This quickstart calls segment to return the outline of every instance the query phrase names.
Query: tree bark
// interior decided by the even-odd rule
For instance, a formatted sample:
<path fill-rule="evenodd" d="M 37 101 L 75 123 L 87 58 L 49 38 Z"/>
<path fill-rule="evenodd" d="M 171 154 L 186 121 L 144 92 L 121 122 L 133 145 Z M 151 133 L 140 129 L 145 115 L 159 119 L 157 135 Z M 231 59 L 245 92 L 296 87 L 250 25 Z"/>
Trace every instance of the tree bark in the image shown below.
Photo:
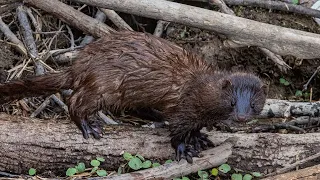
<path fill-rule="evenodd" d="M 120 164 L 124 162 L 121 153 L 125 151 L 134 154 L 138 153 L 148 159 L 166 160 L 173 158 L 174 152 L 170 145 L 169 132 L 165 129 L 136 128 L 125 126 L 105 126 L 105 135 L 99 140 L 91 138 L 85 140 L 75 125 L 68 120 L 42 120 L 16 116 L 12 116 L 2 113 L 0 116 L 0 171 L 4 171 L 18 173 L 26 173 L 29 168 L 36 168 L 38 172 L 48 171 L 57 172 L 65 172 L 68 167 L 72 167 L 79 161 L 87 163 L 98 156 L 104 157 L 107 161 L 101 166 L 107 169 L 116 169 Z M 210 139 L 217 145 L 221 144 L 227 139 L 231 137 L 235 137 L 239 139 L 235 145 L 228 163 L 233 167 L 248 171 L 256 171 L 264 173 L 269 173 L 288 164 L 312 155 L 320 151 L 320 137 L 317 133 L 303 134 L 280 134 L 262 133 L 256 134 L 234 133 L 224 133 L 213 131 L 208 133 Z"/>

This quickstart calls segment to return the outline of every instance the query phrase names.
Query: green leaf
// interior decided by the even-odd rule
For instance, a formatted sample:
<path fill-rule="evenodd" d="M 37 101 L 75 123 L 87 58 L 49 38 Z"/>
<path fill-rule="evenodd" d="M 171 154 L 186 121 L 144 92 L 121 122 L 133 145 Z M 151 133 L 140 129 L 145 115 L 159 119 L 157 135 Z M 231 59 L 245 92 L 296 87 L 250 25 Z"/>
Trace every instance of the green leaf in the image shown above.
<path fill-rule="evenodd" d="M 280 78 L 280 80 L 279 78 L 280 84 L 285 84 L 283 83 L 287 82 L 284 78 Z"/>
<path fill-rule="evenodd" d="M 106 160 L 102 157 L 98 157 L 95 159 L 101 162 L 104 162 Z"/>
<path fill-rule="evenodd" d="M 206 171 L 203 171 L 199 170 L 198 173 L 199 177 L 201 177 L 203 179 L 208 179 L 209 175 Z"/>
<path fill-rule="evenodd" d="M 148 160 L 144 162 L 143 161 L 142 166 L 144 168 L 150 168 L 152 166 L 152 162 L 149 160 Z"/>
<path fill-rule="evenodd" d="M 157 167 L 162 166 L 158 163 L 154 163 L 153 162 L 152 167 Z"/>
<path fill-rule="evenodd" d="M 252 172 L 251 174 L 256 177 L 262 177 L 262 174 L 258 172 Z"/>
<path fill-rule="evenodd" d="M 78 164 L 75 168 L 78 170 L 76 171 L 80 173 L 85 171 L 85 164 L 81 162 L 79 163 Z"/>
<path fill-rule="evenodd" d="M 302 96 L 303 94 L 301 90 L 298 90 L 295 92 L 295 96 L 298 97 Z"/>
<path fill-rule="evenodd" d="M 104 170 L 97 170 L 96 172 L 98 176 L 102 177 L 107 176 L 107 172 Z"/>
<path fill-rule="evenodd" d="M 129 153 L 125 152 L 123 155 L 124 159 L 129 161 L 130 160 L 134 157 Z"/>
<path fill-rule="evenodd" d="M 145 161 L 144 157 L 139 154 L 136 154 L 136 158 L 137 157 L 143 161 Z"/>
<path fill-rule="evenodd" d="M 183 179 L 177 178 L 173 178 L 173 180 L 181 180 Z"/>
<path fill-rule="evenodd" d="M 165 164 L 168 164 L 174 162 L 170 159 L 168 160 L 167 161 L 166 159 Z"/>
<path fill-rule="evenodd" d="M 292 3 L 296 5 L 300 4 L 299 3 L 299 0 L 292 0 Z"/>
<path fill-rule="evenodd" d="M 92 160 L 90 164 L 92 165 L 90 166 L 96 167 L 100 166 L 100 161 L 96 160 Z"/>
<path fill-rule="evenodd" d="M 124 169 L 120 166 L 118 169 L 117 174 L 120 175 L 122 174 L 122 169 Z"/>
<path fill-rule="evenodd" d="M 290 85 L 290 82 L 287 81 L 283 84 L 286 86 Z"/>
<path fill-rule="evenodd" d="M 91 175 L 92 174 L 98 170 L 98 167 L 94 167 L 91 171 Z"/>
<path fill-rule="evenodd" d="M 77 169 L 75 168 L 68 168 L 67 172 L 66 170 L 66 175 L 68 176 L 72 176 L 76 174 L 77 173 Z"/>
<path fill-rule="evenodd" d="M 217 176 L 218 174 L 218 169 L 217 168 L 213 168 L 211 171 L 211 173 L 213 176 Z"/>
<path fill-rule="evenodd" d="M 224 173 L 228 173 L 231 169 L 231 167 L 227 164 L 223 164 L 221 165 L 220 165 L 218 169 L 220 169 L 218 170 Z"/>
<path fill-rule="evenodd" d="M 138 170 L 142 168 L 142 162 L 139 158 L 135 157 L 131 159 L 128 164 L 130 168 L 132 168 L 134 170 Z"/>
<path fill-rule="evenodd" d="M 28 172 L 29 175 L 32 176 L 36 174 L 36 169 L 32 168 L 30 168 Z"/>
<path fill-rule="evenodd" d="M 252 175 L 248 174 L 245 174 L 243 178 L 243 180 L 252 180 L 253 176 L 252 178 Z"/>
<path fill-rule="evenodd" d="M 182 180 L 191 180 L 187 177 L 182 177 Z"/>
<path fill-rule="evenodd" d="M 242 174 L 232 174 L 231 177 L 232 180 L 242 180 Z"/>
<path fill-rule="evenodd" d="M 309 98 L 310 97 L 310 93 L 307 92 L 303 94 L 304 96 L 304 98 Z"/>

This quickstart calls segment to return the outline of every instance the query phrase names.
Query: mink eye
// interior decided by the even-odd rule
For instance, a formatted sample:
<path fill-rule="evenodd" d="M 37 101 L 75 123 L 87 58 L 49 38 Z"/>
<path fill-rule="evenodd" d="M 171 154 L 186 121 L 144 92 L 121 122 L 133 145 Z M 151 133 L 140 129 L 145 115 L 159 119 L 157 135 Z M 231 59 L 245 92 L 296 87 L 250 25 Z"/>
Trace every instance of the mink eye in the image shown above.
<path fill-rule="evenodd" d="M 231 106 L 234 107 L 236 103 L 236 101 L 234 100 L 231 101 Z"/>
<path fill-rule="evenodd" d="M 253 101 L 250 106 L 252 107 L 250 108 L 254 108 L 255 107 L 255 103 Z"/>

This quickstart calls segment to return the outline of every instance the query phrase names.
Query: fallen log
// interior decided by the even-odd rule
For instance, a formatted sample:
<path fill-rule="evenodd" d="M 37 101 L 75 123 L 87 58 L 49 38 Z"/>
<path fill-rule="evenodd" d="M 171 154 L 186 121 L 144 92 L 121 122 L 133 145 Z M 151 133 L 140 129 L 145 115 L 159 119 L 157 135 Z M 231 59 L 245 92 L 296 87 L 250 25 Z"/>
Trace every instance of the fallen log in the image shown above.
<path fill-rule="evenodd" d="M 304 59 L 320 58 L 320 51 L 317 50 L 320 48 L 320 35 L 303 31 L 296 30 L 277 26 L 246 19 L 201 8 L 196 7 L 163 0 L 121 0 L 115 1 L 93 0 L 72 0 L 70 1 L 78 2 L 93 6 L 111 9 L 113 10 L 151 18 L 174 22 L 218 32 L 227 36 L 227 37 L 240 44 L 244 44 L 248 46 L 254 46 L 263 47 L 279 55 L 292 55 Z M 38 0 L 26 0 L 25 2 L 35 5 L 34 1 L 38 2 Z"/>
<path fill-rule="evenodd" d="M 69 167 L 73 166 L 79 161 L 87 163 L 98 156 L 106 158 L 106 163 L 101 166 L 107 169 L 116 169 L 124 161 L 121 155 L 124 151 L 134 154 L 138 153 L 147 159 L 156 160 L 165 160 L 173 158 L 174 152 L 170 145 L 169 132 L 165 129 L 136 128 L 125 126 L 105 126 L 105 134 L 102 139 L 96 140 L 92 138 L 84 139 L 81 133 L 74 124 L 67 120 L 42 120 L 16 116 L 12 116 L 2 113 L 0 116 L 0 171 L 19 173 L 26 173 L 30 167 L 36 168 L 38 172 L 48 171 L 57 172 L 64 172 Z M 234 133 L 224 133 L 213 131 L 208 133 L 211 140 L 217 145 L 219 145 L 229 138 L 233 137 L 238 138 L 228 162 L 232 167 L 241 169 L 247 171 L 257 171 L 266 174 L 273 172 L 277 169 L 319 152 L 320 148 L 320 137 L 318 133 L 302 134 L 280 134 L 262 133 L 256 134 Z M 213 156 L 210 158 L 218 158 Z"/>
<path fill-rule="evenodd" d="M 320 175 L 320 165 L 316 165 L 314 166 L 302 169 L 299 169 L 299 170 L 286 173 L 270 177 L 262 179 L 263 180 L 292 180 L 296 179 L 303 180 L 315 180 L 319 179 Z"/>

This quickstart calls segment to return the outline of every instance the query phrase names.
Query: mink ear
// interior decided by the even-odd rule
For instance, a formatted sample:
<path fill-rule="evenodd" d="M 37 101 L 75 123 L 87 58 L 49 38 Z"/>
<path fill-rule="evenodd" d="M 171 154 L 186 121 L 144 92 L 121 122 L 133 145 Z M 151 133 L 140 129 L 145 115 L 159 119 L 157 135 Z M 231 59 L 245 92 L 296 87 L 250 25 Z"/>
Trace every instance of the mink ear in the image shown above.
<path fill-rule="evenodd" d="M 267 95 L 269 90 L 269 87 L 268 86 L 264 84 L 264 86 L 263 84 L 260 88 L 263 92 L 266 96 Z"/>
<path fill-rule="evenodd" d="M 232 84 L 231 80 L 227 79 L 225 79 L 224 81 L 223 79 L 222 86 L 221 84 L 222 89 L 228 88 L 228 87 L 232 86 Z"/>

